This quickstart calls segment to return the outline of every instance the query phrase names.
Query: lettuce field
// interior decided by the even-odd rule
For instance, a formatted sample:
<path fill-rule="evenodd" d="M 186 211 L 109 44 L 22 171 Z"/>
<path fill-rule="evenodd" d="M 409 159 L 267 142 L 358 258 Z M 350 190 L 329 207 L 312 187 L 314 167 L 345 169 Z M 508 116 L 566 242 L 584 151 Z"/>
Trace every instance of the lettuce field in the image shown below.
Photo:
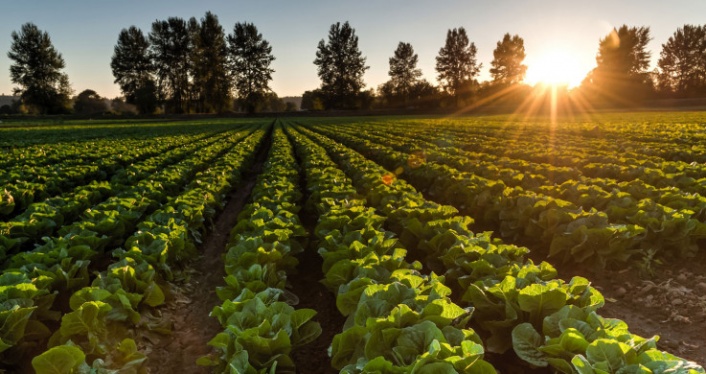
<path fill-rule="evenodd" d="M 560 119 L 501 116 L 449 118 L 431 117 L 299 117 L 136 122 L 120 121 L 0 125 L 0 260 L 0 368 L 11 373 L 532 373 L 703 373 L 706 362 L 706 153 L 706 123 L 701 113 L 612 113 Z"/>

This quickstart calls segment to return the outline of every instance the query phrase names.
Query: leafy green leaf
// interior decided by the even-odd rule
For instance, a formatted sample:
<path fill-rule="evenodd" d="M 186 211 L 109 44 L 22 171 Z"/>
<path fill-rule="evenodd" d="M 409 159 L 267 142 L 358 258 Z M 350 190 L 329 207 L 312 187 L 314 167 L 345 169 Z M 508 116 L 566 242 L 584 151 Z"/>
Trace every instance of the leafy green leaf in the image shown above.
<path fill-rule="evenodd" d="M 85 355 L 81 349 L 75 346 L 62 345 L 51 348 L 32 360 L 32 365 L 37 374 L 65 374 L 72 373 L 85 361 Z"/>

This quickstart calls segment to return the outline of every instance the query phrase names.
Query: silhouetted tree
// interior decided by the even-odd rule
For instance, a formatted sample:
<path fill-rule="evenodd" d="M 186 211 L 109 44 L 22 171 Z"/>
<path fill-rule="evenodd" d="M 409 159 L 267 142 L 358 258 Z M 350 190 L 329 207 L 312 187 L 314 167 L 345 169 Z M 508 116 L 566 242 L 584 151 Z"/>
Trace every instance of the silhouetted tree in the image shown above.
<path fill-rule="evenodd" d="M 110 109 L 112 113 L 123 115 L 131 115 L 139 113 L 137 109 L 133 104 L 126 103 L 123 98 L 117 97 L 110 101 Z"/>
<path fill-rule="evenodd" d="M 316 111 L 323 110 L 324 108 L 323 100 L 324 96 L 323 92 L 319 88 L 311 91 L 305 91 L 302 96 L 302 100 L 300 106 L 301 109 L 304 110 Z"/>
<path fill-rule="evenodd" d="M 364 100 L 361 94 L 361 90 L 365 85 L 363 81 L 363 74 L 369 67 L 365 65 L 366 59 L 358 48 L 358 38 L 355 34 L 355 30 L 346 22 L 342 25 L 338 22 L 330 27 L 328 38 L 328 42 L 321 40 L 318 45 L 314 63 L 317 67 L 318 75 L 322 81 L 321 89 L 326 109 L 349 109 L 360 108 Z"/>
<path fill-rule="evenodd" d="M 270 90 L 269 83 L 272 79 L 273 70 L 269 65 L 276 59 L 272 54 L 272 48 L 267 40 L 258 31 L 255 25 L 251 23 L 236 23 L 232 34 L 228 36 L 230 64 L 234 80 L 234 84 L 238 94 L 238 100 L 242 109 L 252 114 L 265 98 L 265 94 Z"/>
<path fill-rule="evenodd" d="M 477 50 L 474 43 L 470 43 L 464 27 L 456 29 L 448 30 L 446 39 L 445 46 L 440 49 L 439 54 L 436 58 L 436 69 L 438 73 L 438 79 L 443 86 L 455 99 L 456 106 L 458 106 L 461 94 L 470 91 L 476 82 L 475 78 L 480 71 L 482 64 L 478 64 L 476 58 Z"/>
<path fill-rule="evenodd" d="M 685 25 L 675 32 L 662 47 L 658 66 L 660 70 L 657 80 L 660 87 L 682 97 L 693 96 L 704 92 L 706 87 L 706 27 L 689 25 Z"/>
<path fill-rule="evenodd" d="M 400 42 L 394 53 L 394 56 L 389 59 L 389 73 L 392 93 L 400 97 L 402 104 L 406 105 L 410 98 L 410 92 L 413 86 L 422 74 L 421 69 L 417 69 L 418 57 L 410 43 L 406 43 Z"/>
<path fill-rule="evenodd" d="M 438 107 L 440 98 L 438 88 L 426 80 L 422 79 L 415 82 L 415 83 L 410 90 L 410 105 L 422 108 L 431 108 Z"/>
<path fill-rule="evenodd" d="M 190 87 L 189 73 L 191 69 L 191 40 L 187 22 L 177 17 L 171 17 L 164 21 L 154 21 L 149 36 L 150 44 L 150 55 L 154 65 L 157 78 L 157 86 L 162 100 L 166 101 L 170 110 L 175 113 L 183 113 L 188 110 L 188 103 Z"/>
<path fill-rule="evenodd" d="M 286 109 L 286 104 L 283 99 L 279 98 L 276 93 L 270 91 L 270 92 L 265 93 L 264 107 L 262 109 L 263 111 L 272 112 L 282 112 Z"/>
<path fill-rule="evenodd" d="M 646 46 L 650 39 L 649 32 L 649 27 L 630 27 L 623 25 L 619 29 L 615 29 L 604 38 L 599 41 L 599 50 L 596 58 L 597 66 L 589 74 L 582 84 L 582 88 L 586 89 L 590 99 L 605 100 L 612 104 L 632 104 L 637 103 L 648 95 L 652 85 L 649 72 L 645 69 L 649 67 L 650 53 L 646 50 Z"/>
<path fill-rule="evenodd" d="M 15 62 L 10 66 L 11 81 L 20 86 L 13 90 L 15 95 L 20 95 L 20 99 L 23 105 L 31 111 L 43 114 L 50 114 L 63 113 L 69 110 L 71 90 L 67 74 L 60 72 L 65 66 L 64 60 L 60 53 L 55 49 L 47 32 L 43 32 L 33 23 L 22 24 L 20 33 L 13 31 L 11 35 L 12 41 L 8 57 Z"/>
<path fill-rule="evenodd" d="M 501 41 L 497 42 L 496 48 L 493 52 L 494 58 L 491 65 L 490 73 L 495 84 L 508 85 L 520 83 L 525 77 L 527 66 L 523 64 L 525 56 L 524 40 L 517 35 L 511 36 L 507 32 Z"/>
<path fill-rule="evenodd" d="M 148 40 L 139 28 L 132 26 L 130 28 L 121 30 L 111 61 L 111 68 L 115 78 L 114 83 L 118 84 L 128 103 L 135 105 L 141 114 L 150 114 L 154 112 L 157 106 L 156 87 L 153 76 L 154 68 L 151 61 L 149 51 L 150 44 Z"/>
<path fill-rule="evenodd" d="M 108 108 L 104 99 L 93 90 L 87 89 L 78 94 L 74 101 L 74 112 L 78 114 L 98 114 L 106 112 Z"/>
<path fill-rule="evenodd" d="M 230 102 L 230 81 L 228 76 L 227 59 L 228 55 L 224 29 L 220 24 L 217 16 L 208 11 L 199 23 L 194 19 L 189 21 L 189 27 L 193 44 L 192 53 L 193 88 L 199 112 L 223 112 L 228 109 Z"/>

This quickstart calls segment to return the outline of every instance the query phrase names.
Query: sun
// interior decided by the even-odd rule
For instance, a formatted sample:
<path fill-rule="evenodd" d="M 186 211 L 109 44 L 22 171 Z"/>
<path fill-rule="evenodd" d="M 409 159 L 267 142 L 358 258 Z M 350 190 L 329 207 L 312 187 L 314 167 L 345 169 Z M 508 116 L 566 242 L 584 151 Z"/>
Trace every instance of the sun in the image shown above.
<path fill-rule="evenodd" d="M 528 59 L 527 63 L 528 67 L 525 82 L 531 85 L 542 84 L 555 85 L 566 85 L 570 87 L 574 87 L 578 86 L 586 75 L 587 71 L 583 71 L 577 60 L 570 52 L 558 49 L 542 52 L 533 59 Z"/>

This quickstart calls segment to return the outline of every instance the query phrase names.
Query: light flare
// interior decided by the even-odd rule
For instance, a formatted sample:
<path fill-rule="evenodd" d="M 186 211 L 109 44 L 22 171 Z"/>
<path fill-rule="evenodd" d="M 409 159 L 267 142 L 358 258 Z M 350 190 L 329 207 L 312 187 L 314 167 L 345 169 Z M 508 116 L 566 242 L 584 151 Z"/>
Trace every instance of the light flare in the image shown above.
<path fill-rule="evenodd" d="M 582 70 L 581 66 L 575 56 L 567 51 L 562 49 L 553 49 L 540 54 L 534 59 L 528 61 L 528 65 L 527 74 L 525 80 L 529 85 L 544 84 L 558 86 L 565 85 L 569 87 L 576 87 L 580 85 L 587 72 Z"/>

